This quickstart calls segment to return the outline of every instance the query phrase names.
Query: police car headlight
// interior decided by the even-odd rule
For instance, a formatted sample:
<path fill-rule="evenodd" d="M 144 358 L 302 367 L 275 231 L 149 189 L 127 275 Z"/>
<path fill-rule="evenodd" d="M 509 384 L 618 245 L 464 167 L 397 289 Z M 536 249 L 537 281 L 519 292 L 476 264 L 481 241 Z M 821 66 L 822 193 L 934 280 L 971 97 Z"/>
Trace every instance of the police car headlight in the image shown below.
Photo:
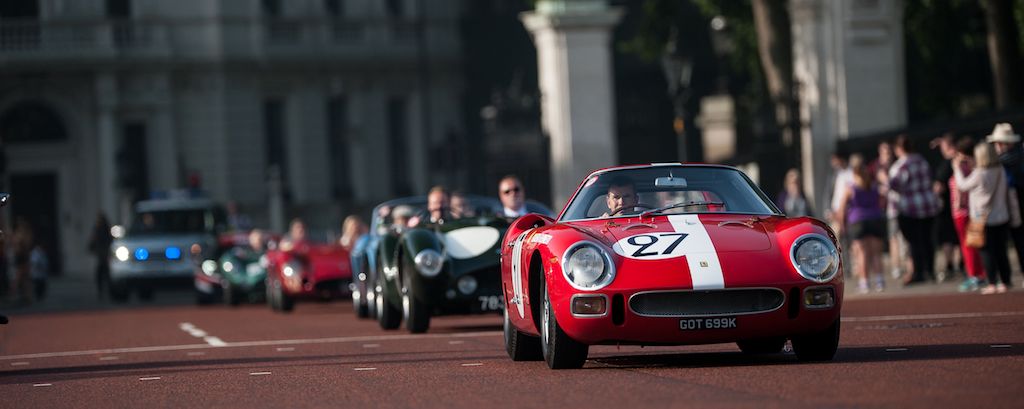
<path fill-rule="evenodd" d="M 121 246 L 115 249 L 115 257 L 119 260 L 123 262 L 128 261 L 129 257 L 129 252 L 128 248 L 124 246 Z"/>
<path fill-rule="evenodd" d="M 798 273 L 808 280 L 820 283 L 826 282 L 834 278 L 839 271 L 840 261 L 838 250 L 832 242 L 825 237 L 817 234 L 808 234 L 798 238 L 792 246 L 791 255 L 792 262 Z"/>
<path fill-rule="evenodd" d="M 283 276 L 291 278 L 289 277 L 297 276 L 301 274 L 301 266 L 297 263 L 292 262 L 286 264 L 282 270 Z"/>
<path fill-rule="evenodd" d="M 564 278 L 575 288 L 581 290 L 595 290 L 605 287 L 613 281 L 615 276 L 615 267 L 609 254 L 594 243 L 588 242 L 580 242 L 570 247 L 564 254 L 562 267 Z"/>
<path fill-rule="evenodd" d="M 434 250 L 430 249 L 426 249 L 421 251 L 415 256 L 414 261 L 417 269 L 424 277 L 434 277 L 438 275 L 442 269 L 444 260 L 441 254 Z"/>

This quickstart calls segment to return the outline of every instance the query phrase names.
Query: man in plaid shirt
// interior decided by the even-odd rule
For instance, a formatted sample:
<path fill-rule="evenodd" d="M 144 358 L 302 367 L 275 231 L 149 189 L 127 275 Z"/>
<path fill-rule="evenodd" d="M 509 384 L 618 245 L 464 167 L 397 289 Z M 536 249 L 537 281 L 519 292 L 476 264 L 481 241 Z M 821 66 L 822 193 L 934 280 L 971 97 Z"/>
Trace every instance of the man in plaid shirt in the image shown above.
<path fill-rule="evenodd" d="M 898 214 L 898 224 L 902 233 L 909 244 L 913 266 L 913 272 L 904 276 L 903 284 L 922 283 L 925 279 L 934 280 L 934 244 L 932 238 L 932 227 L 935 215 L 940 212 L 940 202 L 931 189 L 931 171 L 928 162 L 919 154 L 914 151 L 911 142 L 906 135 L 899 135 L 894 142 L 894 152 L 897 158 L 889 172 L 889 188 L 895 201 Z"/>

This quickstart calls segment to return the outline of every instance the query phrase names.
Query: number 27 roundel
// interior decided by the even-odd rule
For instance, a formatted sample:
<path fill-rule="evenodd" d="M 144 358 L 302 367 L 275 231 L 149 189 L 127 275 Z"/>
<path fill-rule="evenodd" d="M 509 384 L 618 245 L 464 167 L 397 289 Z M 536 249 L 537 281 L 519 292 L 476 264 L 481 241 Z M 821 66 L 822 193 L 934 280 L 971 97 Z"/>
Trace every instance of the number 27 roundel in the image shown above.
<path fill-rule="evenodd" d="M 680 257 L 686 254 L 686 240 L 689 234 L 680 232 L 654 232 L 629 236 L 618 241 L 612 246 L 615 252 L 624 257 L 648 260 L 656 260 Z"/>

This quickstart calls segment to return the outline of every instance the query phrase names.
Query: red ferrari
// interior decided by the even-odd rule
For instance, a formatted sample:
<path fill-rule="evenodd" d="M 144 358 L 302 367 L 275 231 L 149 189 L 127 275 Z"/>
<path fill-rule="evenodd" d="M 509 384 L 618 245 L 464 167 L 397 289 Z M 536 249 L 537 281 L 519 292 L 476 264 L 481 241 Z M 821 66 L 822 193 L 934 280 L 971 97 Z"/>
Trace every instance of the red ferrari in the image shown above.
<path fill-rule="evenodd" d="M 537 214 L 522 216 L 507 231 L 503 239 L 501 272 L 505 306 L 504 332 L 507 352 L 513 360 L 545 360 L 550 368 L 579 368 L 585 363 L 590 344 L 678 345 L 735 342 L 744 353 L 779 353 L 788 339 L 800 360 L 831 360 L 838 347 L 843 287 L 841 252 L 832 230 L 820 220 L 805 217 L 787 218 L 747 176 L 733 167 L 710 165 L 684 165 L 676 163 L 616 167 L 597 171 L 587 176 L 556 220 Z"/>
<path fill-rule="evenodd" d="M 266 280 L 267 301 L 273 310 L 287 312 L 292 310 L 297 299 L 308 298 L 330 299 L 347 295 L 347 289 L 352 276 L 348 252 L 339 245 L 330 243 L 313 243 L 308 241 L 290 242 L 283 240 L 277 247 L 268 251 L 266 255 L 269 262 Z"/>

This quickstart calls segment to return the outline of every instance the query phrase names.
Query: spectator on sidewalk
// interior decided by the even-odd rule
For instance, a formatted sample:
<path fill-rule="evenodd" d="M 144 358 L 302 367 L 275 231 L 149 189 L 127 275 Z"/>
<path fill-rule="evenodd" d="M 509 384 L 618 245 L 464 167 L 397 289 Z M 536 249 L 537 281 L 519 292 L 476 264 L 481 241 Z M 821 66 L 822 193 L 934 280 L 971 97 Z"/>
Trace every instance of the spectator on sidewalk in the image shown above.
<path fill-rule="evenodd" d="M 1010 123 L 999 123 L 994 128 L 992 133 L 986 137 L 986 141 L 994 145 L 995 150 L 999 157 L 999 161 L 1005 171 L 1009 185 L 1013 188 L 1018 198 L 1024 197 L 1024 149 L 1022 149 L 1020 135 L 1015 133 Z M 1018 259 L 1018 267 L 1024 274 L 1024 227 L 1010 227 L 1010 233 Z M 1024 208 L 1017 211 L 1024 212 Z"/>
<path fill-rule="evenodd" d="M 783 188 L 776 197 L 775 204 L 780 209 L 789 217 L 813 216 L 811 206 L 803 191 L 801 174 L 799 170 L 795 168 L 791 168 L 787 172 L 785 176 Z"/>
<path fill-rule="evenodd" d="M 111 233 L 111 227 L 108 222 L 106 216 L 102 212 L 98 213 L 89 239 L 88 250 L 96 257 L 95 274 L 95 281 L 98 298 L 103 298 L 108 288 L 110 277 L 110 266 L 109 261 L 110 247 L 113 241 Z"/>
<path fill-rule="evenodd" d="M 1004 293 L 1011 287 L 1009 262 L 1007 254 L 1008 231 L 1011 225 L 1020 225 L 1020 213 L 1016 203 L 1010 203 L 1012 196 L 1008 193 L 1010 188 L 1006 180 L 1006 175 L 1001 166 L 994 148 L 991 144 L 981 143 L 974 148 L 974 155 L 977 167 L 966 177 L 961 170 L 962 158 L 957 158 L 953 168 L 958 190 L 969 192 L 969 200 L 970 216 L 972 220 L 981 220 L 985 221 L 984 242 L 981 252 L 985 270 L 988 276 L 988 285 L 982 289 L 982 294 Z"/>
<path fill-rule="evenodd" d="M 959 243 L 952 216 L 950 202 L 949 180 L 953 177 L 951 161 L 957 152 L 954 143 L 954 135 L 948 132 L 933 140 L 930 145 L 934 149 L 939 149 L 942 159 L 936 168 L 932 185 L 932 190 L 940 202 L 940 210 L 935 219 L 933 237 L 941 255 L 943 264 L 940 270 L 936 271 L 938 281 L 944 281 L 953 277 L 959 269 L 957 260 L 956 248 Z"/>
<path fill-rule="evenodd" d="M 34 299 L 37 301 L 43 300 L 47 293 L 47 282 L 50 269 L 49 259 L 41 245 L 36 244 L 30 252 L 30 275 L 34 292 Z"/>
<path fill-rule="evenodd" d="M 896 194 L 890 190 L 888 185 L 889 171 L 895 160 L 890 142 L 884 140 L 878 144 L 878 157 L 872 163 L 872 169 L 879 187 L 880 194 L 886 198 L 886 207 L 885 212 L 886 216 L 887 234 L 889 258 L 889 267 L 893 278 L 899 278 L 906 272 L 912 269 L 911 259 L 908 255 L 908 246 L 902 236 L 898 223 L 898 212 L 896 206 Z"/>
<path fill-rule="evenodd" d="M 896 201 L 899 228 L 910 247 L 911 258 L 913 259 L 913 270 L 904 277 L 903 283 L 907 285 L 923 282 L 927 279 L 934 280 L 934 247 L 931 235 L 935 216 L 939 211 L 939 203 L 931 188 L 932 174 L 928 162 L 914 150 L 911 140 L 905 135 L 899 135 L 894 142 L 894 152 L 897 159 L 889 171 L 889 188 Z"/>
<path fill-rule="evenodd" d="M 960 292 L 977 291 L 983 283 L 987 281 L 979 249 L 966 245 L 965 239 L 967 225 L 970 219 L 969 204 L 969 196 L 967 192 L 963 192 L 958 189 L 955 176 L 951 175 L 948 181 L 950 195 L 951 213 L 960 246 L 964 267 L 967 277 L 958 288 Z M 975 142 L 969 137 L 961 137 L 956 144 L 957 152 L 953 160 L 958 162 L 961 174 L 968 178 L 976 166 L 973 156 Z"/>
<path fill-rule="evenodd" d="M 850 166 L 853 176 L 853 183 L 843 192 L 838 219 L 839 233 L 845 233 L 851 241 L 851 249 L 855 261 L 854 266 L 855 275 L 858 281 L 858 291 L 866 294 L 869 290 L 869 279 L 871 280 L 875 291 L 884 291 L 881 257 L 883 240 L 886 236 L 885 218 L 884 214 L 885 202 L 879 191 L 873 175 L 862 156 L 854 154 L 850 160 Z"/>
<path fill-rule="evenodd" d="M 12 237 L 12 252 L 14 256 L 15 278 L 15 287 L 16 293 L 19 303 L 27 304 L 31 302 L 32 285 L 30 273 L 30 260 L 32 248 L 34 247 L 34 237 L 31 225 L 24 217 L 18 217 L 15 222 Z"/>

